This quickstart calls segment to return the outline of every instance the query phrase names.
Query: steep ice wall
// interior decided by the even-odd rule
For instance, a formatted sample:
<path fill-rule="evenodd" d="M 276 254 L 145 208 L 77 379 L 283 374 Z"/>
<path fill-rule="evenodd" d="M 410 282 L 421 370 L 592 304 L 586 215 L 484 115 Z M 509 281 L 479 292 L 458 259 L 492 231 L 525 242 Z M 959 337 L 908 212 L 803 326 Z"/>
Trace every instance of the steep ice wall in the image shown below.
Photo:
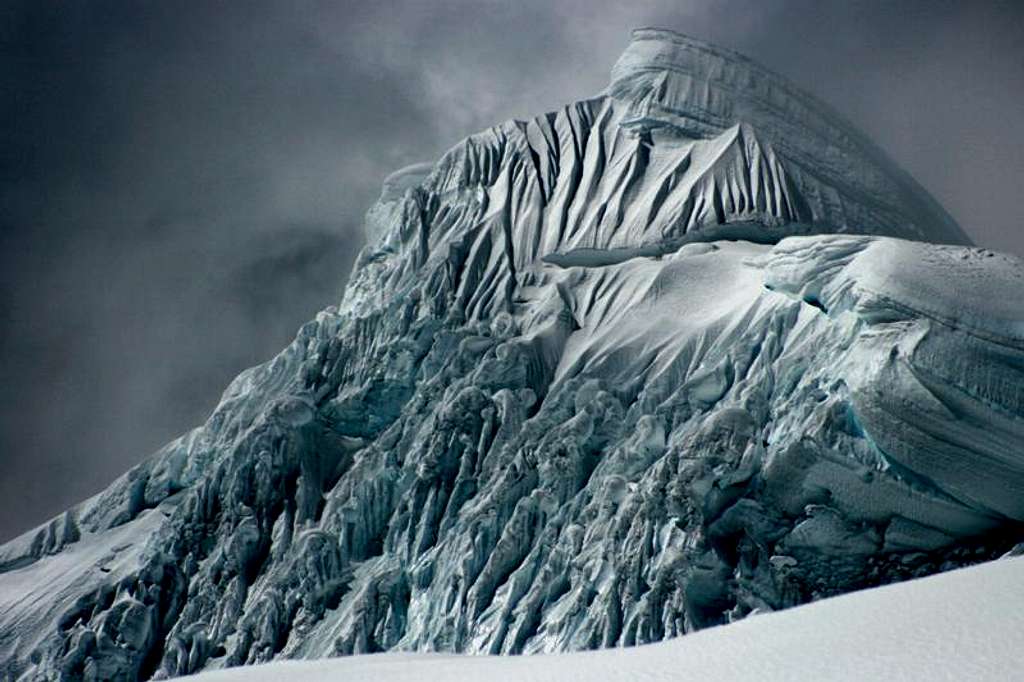
<path fill-rule="evenodd" d="M 761 682 L 885 680 L 891 682 L 930 680 L 1010 680 L 1019 677 L 1020 663 L 1016 653 L 1024 648 L 1024 612 L 1020 607 L 1019 585 L 1024 575 L 1023 559 L 1009 559 L 836 598 L 746 620 L 729 627 L 708 629 L 694 635 L 624 651 L 603 650 L 542 656 L 456 656 L 432 654 L 388 654 L 309 661 L 282 661 L 254 667 L 206 673 L 193 682 L 333 682 L 352 679 L 379 682 L 636 682 L 676 682 L 680 680 L 728 680 L 732 682 Z"/>
<path fill-rule="evenodd" d="M 0 549 L 0 672 L 18 679 L 106 679 L 163 677 L 284 657 L 312 657 L 392 649 L 514 653 L 580 649 L 655 641 L 764 610 L 981 560 L 1020 540 L 1024 511 L 1024 308 L 1019 300 L 1024 264 L 1013 258 L 969 247 L 939 246 L 893 238 L 963 239 L 942 212 L 823 108 L 741 59 L 665 32 L 643 31 L 618 64 L 609 93 L 526 123 L 511 122 L 467 139 L 435 163 L 391 175 L 367 219 L 369 239 L 340 306 L 322 311 L 278 357 L 237 377 L 206 424 L 164 448 L 93 499 Z M 664 126 L 653 94 L 632 97 L 651 76 L 668 83 L 682 74 L 690 80 L 650 91 L 672 97 L 673 123 Z M 785 141 L 792 111 L 810 132 L 806 140 Z M 753 106 L 759 94 L 790 114 Z M 697 115 L 710 101 L 719 118 Z"/>

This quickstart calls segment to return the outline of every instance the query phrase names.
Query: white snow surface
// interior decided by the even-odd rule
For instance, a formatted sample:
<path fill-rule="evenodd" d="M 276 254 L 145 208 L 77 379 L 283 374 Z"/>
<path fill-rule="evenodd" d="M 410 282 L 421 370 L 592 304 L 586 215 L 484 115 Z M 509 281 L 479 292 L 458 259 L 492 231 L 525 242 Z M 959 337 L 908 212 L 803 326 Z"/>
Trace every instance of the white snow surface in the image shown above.
<path fill-rule="evenodd" d="M 373 680 L 377 682 L 420 682 L 478 680 L 493 682 L 602 681 L 635 680 L 664 681 L 707 680 L 725 681 L 862 680 L 978 680 L 1021 680 L 1020 651 L 1024 651 L 1024 598 L 1019 587 L 1024 578 L 1024 559 L 1015 557 L 903 583 L 858 592 L 775 613 L 749 617 L 742 621 L 651 645 L 576 653 L 527 656 L 470 656 L 427 654 L 381 654 L 298 662 L 292 661 L 203 673 L 195 678 L 200 682 L 260 682 L 287 679 L 293 682 L 325 682 L 337 680 Z"/>

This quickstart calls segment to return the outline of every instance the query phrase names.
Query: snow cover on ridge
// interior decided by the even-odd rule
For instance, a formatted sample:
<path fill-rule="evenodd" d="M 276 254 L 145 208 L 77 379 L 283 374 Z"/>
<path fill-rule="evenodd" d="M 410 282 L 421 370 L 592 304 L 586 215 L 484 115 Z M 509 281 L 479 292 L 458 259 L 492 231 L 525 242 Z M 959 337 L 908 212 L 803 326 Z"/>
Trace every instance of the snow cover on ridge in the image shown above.
<path fill-rule="evenodd" d="M 858 135 L 814 101 L 740 57 L 664 31 L 638 31 L 606 93 L 528 122 L 510 122 L 466 139 L 433 164 L 410 167 L 391 176 L 367 218 L 368 240 L 340 306 L 321 311 L 274 360 L 241 373 L 205 424 L 165 447 L 94 498 L 0 548 L 0 673 L 16 679 L 161 679 L 226 666 L 387 650 L 516 653 L 567 651 L 652 642 L 763 612 L 991 558 L 1022 539 L 1024 516 L 1024 302 L 1019 299 L 1024 262 L 980 249 L 906 241 L 964 242 L 963 235 L 935 203 Z"/>
<path fill-rule="evenodd" d="M 860 132 L 824 104 L 742 55 L 663 29 L 637 29 L 630 44 L 613 69 L 609 93 L 629 106 L 622 124 L 644 130 L 667 130 L 688 138 L 714 137 L 741 121 L 752 128 L 782 157 L 795 189 L 815 223 L 831 225 L 833 232 L 876 232 L 940 242 L 969 243 L 960 228 L 925 191 Z"/>
<path fill-rule="evenodd" d="M 992 563 L 827 600 L 780 613 L 754 617 L 726 627 L 705 630 L 688 637 L 640 647 L 532 657 L 456 656 L 433 654 L 384 654 L 305 662 L 283 662 L 200 675 L 196 682 L 256 682 L 288 679 L 297 682 L 324 682 L 349 679 L 382 682 L 453 682 L 487 680 L 491 682 L 586 682 L 712 680 L 727 682 L 791 682 L 795 680 L 838 682 L 925 680 L 1009 680 L 1018 678 L 1021 664 L 1016 653 L 1024 649 L 1024 611 L 1019 588 L 1024 575 L 1024 558 Z"/>

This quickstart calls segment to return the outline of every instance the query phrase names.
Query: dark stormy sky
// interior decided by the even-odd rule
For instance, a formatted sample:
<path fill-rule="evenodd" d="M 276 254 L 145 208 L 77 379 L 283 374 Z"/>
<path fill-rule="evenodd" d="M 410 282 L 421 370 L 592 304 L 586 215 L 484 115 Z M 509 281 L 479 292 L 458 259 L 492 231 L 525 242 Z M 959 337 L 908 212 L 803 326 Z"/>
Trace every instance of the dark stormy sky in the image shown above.
<path fill-rule="evenodd" d="M 203 420 L 230 379 L 242 369 L 271 357 L 314 312 L 338 299 L 361 240 L 361 217 L 391 169 L 434 157 L 465 135 L 512 116 L 525 117 L 600 91 L 633 26 L 662 25 L 742 51 L 828 101 L 870 135 L 942 202 L 978 244 L 1024 255 L 1019 206 L 1024 169 L 1024 9 L 1020 2 L 831 2 L 750 0 L 650 2 L 530 1 L 220 2 L 30 0 L 0 3 L 0 538 L 6 539 L 93 493 L 172 437 Z"/>

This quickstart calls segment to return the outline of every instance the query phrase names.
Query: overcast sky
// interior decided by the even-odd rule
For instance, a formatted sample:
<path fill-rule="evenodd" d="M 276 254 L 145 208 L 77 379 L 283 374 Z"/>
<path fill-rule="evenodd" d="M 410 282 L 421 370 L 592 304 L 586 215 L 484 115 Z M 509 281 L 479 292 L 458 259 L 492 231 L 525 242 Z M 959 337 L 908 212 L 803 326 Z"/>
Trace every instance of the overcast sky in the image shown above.
<path fill-rule="evenodd" d="M 390 170 L 436 156 L 463 136 L 505 119 L 536 114 L 600 91 L 633 26 L 662 25 L 742 51 L 826 100 L 862 128 L 935 195 L 978 244 L 1024 255 L 1024 234 L 1018 225 L 1024 166 L 1024 3 L 944 2 L 597 1 L 219 2 L 103 2 L 33 0 L 0 4 L 0 540 L 6 539 L 92 494 L 171 438 L 203 420 L 232 376 L 283 348 L 302 322 L 339 297 L 361 239 L 361 218 Z"/>

